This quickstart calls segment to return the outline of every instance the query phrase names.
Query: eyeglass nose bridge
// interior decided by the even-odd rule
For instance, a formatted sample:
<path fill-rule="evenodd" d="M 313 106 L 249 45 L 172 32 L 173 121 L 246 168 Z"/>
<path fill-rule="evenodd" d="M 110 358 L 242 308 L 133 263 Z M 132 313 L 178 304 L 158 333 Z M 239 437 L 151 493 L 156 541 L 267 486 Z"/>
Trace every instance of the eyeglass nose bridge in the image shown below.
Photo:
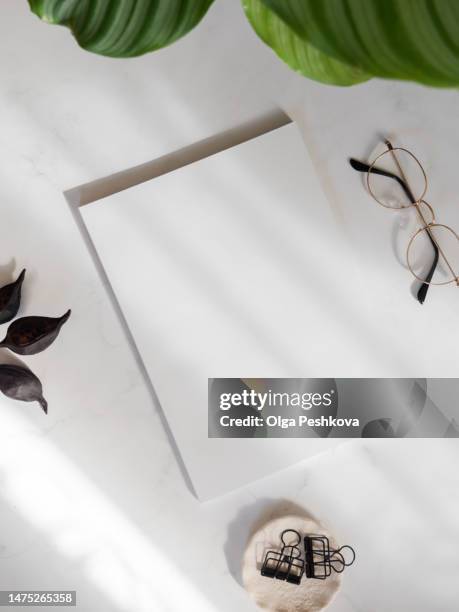
<path fill-rule="evenodd" d="M 433 208 L 426 200 L 422 199 L 415 203 L 415 205 L 418 213 L 422 221 L 425 225 L 426 226 L 431 225 L 436 223 L 436 221 L 435 212 Z M 425 219 L 425 217 L 422 211 L 421 205 L 422 205 L 426 206 L 431 216 L 431 220 L 427 223 Z"/>

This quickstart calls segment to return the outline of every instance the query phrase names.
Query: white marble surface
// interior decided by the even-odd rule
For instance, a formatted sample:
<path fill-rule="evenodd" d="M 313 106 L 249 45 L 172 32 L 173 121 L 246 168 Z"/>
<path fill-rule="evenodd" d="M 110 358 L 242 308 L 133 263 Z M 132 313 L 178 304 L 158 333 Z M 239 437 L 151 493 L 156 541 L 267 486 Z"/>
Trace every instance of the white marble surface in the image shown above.
<path fill-rule="evenodd" d="M 176 45 L 157 54 L 121 63 L 80 52 L 64 29 L 46 27 L 28 13 L 27 3 L 7 0 L 0 7 L 0 33 L 4 52 L 0 90 L 1 142 L 2 252 L 1 270 L 3 281 L 22 266 L 29 270 L 22 313 L 57 314 L 71 306 L 74 314 L 58 341 L 47 353 L 28 359 L 29 364 L 44 381 L 51 412 L 46 419 L 37 407 L 17 405 L 1 397 L 0 484 L 2 536 L 0 542 L 0 586 L 5 589 L 77 589 L 80 610 L 86 612 L 217 611 L 254 610 L 238 581 L 240 556 L 250 525 L 262 508 L 284 497 L 299 502 L 324 521 L 341 541 L 354 544 L 360 560 L 346 575 L 341 593 L 329 608 L 335 612 L 455 612 L 457 605 L 459 479 L 456 470 L 459 452 L 455 440 L 370 441 L 350 443 L 214 501 L 202 505 L 188 490 L 164 429 L 152 392 L 140 369 L 62 194 L 65 189 L 149 160 L 240 123 L 281 104 L 305 128 L 313 115 L 304 110 L 336 99 L 337 105 L 322 129 L 338 124 L 343 100 L 381 90 L 403 107 L 406 92 L 415 97 L 420 107 L 428 93 L 422 87 L 371 83 L 350 91 L 340 91 L 306 82 L 284 68 L 252 34 L 237 3 L 224 0 L 215 5 L 200 28 Z M 434 375 L 435 363 L 426 363 L 424 375 Z M 451 347 L 451 364 L 458 362 Z M 360 325 L 350 317 L 349 325 Z"/>

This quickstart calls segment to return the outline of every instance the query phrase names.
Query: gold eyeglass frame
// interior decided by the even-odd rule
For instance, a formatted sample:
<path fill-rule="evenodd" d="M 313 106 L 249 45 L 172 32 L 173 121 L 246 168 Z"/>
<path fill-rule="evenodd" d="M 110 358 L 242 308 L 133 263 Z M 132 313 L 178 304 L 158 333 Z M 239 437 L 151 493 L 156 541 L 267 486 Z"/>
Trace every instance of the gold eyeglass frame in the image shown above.
<path fill-rule="evenodd" d="M 422 165 L 416 156 L 410 151 L 401 147 L 393 147 L 389 140 L 385 140 L 387 150 L 379 154 L 370 165 L 367 172 L 366 181 L 368 190 L 373 199 L 380 205 L 391 210 L 399 210 L 407 208 L 415 208 L 422 225 L 411 238 L 406 249 L 406 260 L 407 266 L 412 275 L 418 280 L 427 285 L 440 286 L 455 283 L 459 287 L 459 277 L 454 270 L 432 232 L 433 228 L 443 228 L 450 231 L 459 243 L 459 236 L 451 227 L 436 222 L 435 212 L 431 205 L 427 203 L 424 199 L 428 186 L 428 181 L 426 173 Z M 420 197 L 406 205 L 397 208 L 389 206 L 378 199 L 372 188 L 370 177 L 379 160 L 384 156 L 391 154 L 401 178 L 410 192 L 413 193 L 396 154 L 397 150 L 409 155 L 416 163 L 422 173 L 425 183 L 424 189 Z M 410 262 L 410 251 L 416 238 L 423 232 L 427 233 L 432 243 L 437 249 L 442 258 L 453 277 L 449 280 L 440 282 L 435 282 L 429 281 L 419 276 L 414 270 Z M 430 222 L 427 221 L 422 210 L 422 206 L 426 206 L 432 218 Z"/>

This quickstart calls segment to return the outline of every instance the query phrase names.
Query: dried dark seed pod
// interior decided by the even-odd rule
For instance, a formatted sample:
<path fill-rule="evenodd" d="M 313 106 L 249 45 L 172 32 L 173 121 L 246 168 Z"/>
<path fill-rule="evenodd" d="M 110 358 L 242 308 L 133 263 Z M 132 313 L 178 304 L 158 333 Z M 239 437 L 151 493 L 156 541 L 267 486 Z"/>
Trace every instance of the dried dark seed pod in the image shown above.
<path fill-rule="evenodd" d="M 20 366 L 9 364 L 0 364 L 0 391 L 9 398 L 27 402 L 37 401 L 41 406 L 46 415 L 47 414 L 48 406 L 47 402 L 44 398 L 42 392 L 42 385 L 40 380 L 29 370 Z"/>
<path fill-rule="evenodd" d="M 6 323 L 15 317 L 19 309 L 21 296 L 21 289 L 25 274 L 25 268 L 20 274 L 16 281 L 5 286 L 0 289 L 0 324 Z"/>
<path fill-rule="evenodd" d="M 58 335 L 62 326 L 68 319 L 72 310 L 68 310 L 63 316 L 57 318 L 33 316 L 20 318 L 9 325 L 6 336 L 0 344 L 0 347 L 6 348 L 20 355 L 32 355 L 41 352 L 51 345 Z"/>

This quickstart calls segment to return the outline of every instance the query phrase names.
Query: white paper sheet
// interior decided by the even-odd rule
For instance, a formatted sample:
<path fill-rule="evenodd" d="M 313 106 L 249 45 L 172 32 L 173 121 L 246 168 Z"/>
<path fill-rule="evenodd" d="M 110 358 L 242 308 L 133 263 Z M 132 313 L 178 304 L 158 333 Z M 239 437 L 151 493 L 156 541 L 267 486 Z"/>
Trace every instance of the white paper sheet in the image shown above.
<path fill-rule="evenodd" d="M 207 439 L 207 382 L 209 377 L 278 377 L 335 375 L 334 364 L 348 361 L 348 345 L 354 333 L 341 317 L 337 296 L 344 285 L 336 275 L 336 265 L 342 253 L 334 221 L 297 127 L 293 123 L 226 151 L 82 208 L 84 219 L 134 337 L 198 495 L 206 500 L 338 444 L 338 440 L 226 439 Z"/>

